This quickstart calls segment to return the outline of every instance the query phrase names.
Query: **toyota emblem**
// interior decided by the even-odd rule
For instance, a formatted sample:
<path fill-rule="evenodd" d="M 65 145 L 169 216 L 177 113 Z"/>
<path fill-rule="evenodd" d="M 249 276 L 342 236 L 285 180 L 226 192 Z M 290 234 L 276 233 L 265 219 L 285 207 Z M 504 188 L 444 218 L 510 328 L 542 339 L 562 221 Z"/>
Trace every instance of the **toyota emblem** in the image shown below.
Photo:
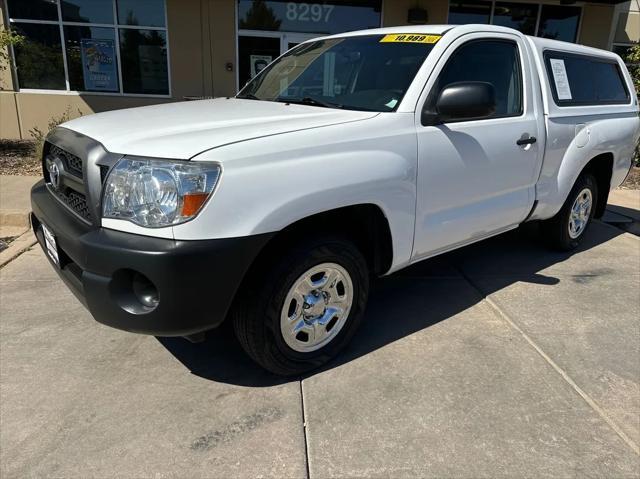
<path fill-rule="evenodd" d="M 47 169 L 49 173 L 49 177 L 51 185 L 54 189 L 58 189 L 60 185 L 60 169 L 57 163 L 57 161 L 49 159 L 47 162 Z"/>

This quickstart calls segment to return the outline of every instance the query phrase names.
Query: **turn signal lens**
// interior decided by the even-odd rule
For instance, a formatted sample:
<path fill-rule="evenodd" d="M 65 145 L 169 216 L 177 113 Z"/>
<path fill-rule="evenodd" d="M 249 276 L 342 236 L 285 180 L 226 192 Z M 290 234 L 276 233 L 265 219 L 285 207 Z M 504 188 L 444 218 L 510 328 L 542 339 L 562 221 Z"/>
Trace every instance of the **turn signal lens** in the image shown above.
<path fill-rule="evenodd" d="M 195 215 L 208 198 L 208 194 L 204 193 L 192 193 L 184 196 L 183 200 L 182 213 L 182 217 L 189 217 Z"/>

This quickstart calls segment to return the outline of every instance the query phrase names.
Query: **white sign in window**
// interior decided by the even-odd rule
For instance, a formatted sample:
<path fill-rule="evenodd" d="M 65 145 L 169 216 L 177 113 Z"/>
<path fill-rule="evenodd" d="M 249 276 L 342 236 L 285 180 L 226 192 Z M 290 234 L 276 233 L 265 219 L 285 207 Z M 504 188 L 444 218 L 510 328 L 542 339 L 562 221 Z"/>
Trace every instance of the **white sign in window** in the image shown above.
<path fill-rule="evenodd" d="M 564 60 L 560 59 L 550 59 L 550 63 L 556 89 L 558 100 L 571 100 L 572 96 L 565 65 Z"/>

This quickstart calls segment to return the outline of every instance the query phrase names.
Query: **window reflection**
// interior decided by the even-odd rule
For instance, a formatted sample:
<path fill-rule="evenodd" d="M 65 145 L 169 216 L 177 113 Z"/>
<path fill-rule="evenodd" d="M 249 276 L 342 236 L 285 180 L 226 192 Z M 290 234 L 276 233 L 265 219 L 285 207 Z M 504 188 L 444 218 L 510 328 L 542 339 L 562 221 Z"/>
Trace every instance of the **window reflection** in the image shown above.
<path fill-rule="evenodd" d="M 88 91 L 119 92 L 117 69 L 117 62 L 115 52 L 115 30 L 111 28 L 80 26 L 64 26 L 70 90 Z"/>
<path fill-rule="evenodd" d="M 547 5 L 543 5 L 540 19 L 540 23 L 538 32 L 538 36 L 548 38 L 570 42 L 575 42 L 580 14 L 581 9 L 578 7 L 571 7 Z"/>
<path fill-rule="evenodd" d="M 112 0 L 62 0 L 61 5 L 62 16 L 64 21 L 68 21 L 88 23 L 114 24 L 113 7 Z"/>
<path fill-rule="evenodd" d="M 117 8 L 119 24 L 126 25 L 131 25 L 153 27 L 162 27 L 166 26 L 164 0 L 117 0 Z"/>
<path fill-rule="evenodd" d="M 169 95 L 168 62 L 167 58 L 165 0 L 0 0 L 6 1 L 11 28 L 25 37 L 25 41 L 14 47 L 18 85 L 22 89 L 68 90 L 72 91 Z"/>
<path fill-rule="evenodd" d="M 492 3 L 480 1 L 478 2 L 450 2 L 449 18 L 448 23 L 451 24 L 487 24 L 490 22 L 490 18 Z"/>
<path fill-rule="evenodd" d="M 280 0 L 238 0 L 238 25 L 239 29 L 316 33 L 338 33 L 355 30 L 381 27 L 381 0 L 334 0 L 320 1 Z"/>
<path fill-rule="evenodd" d="M 451 0 L 450 5 L 448 23 L 453 24 L 486 24 L 490 23 L 515 29 L 525 34 L 571 42 L 576 41 L 581 12 L 581 8 L 574 6 L 532 4 L 511 2 L 494 2 L 483 0 Z"/>
<path fill-rule="evenodd" d="M 9 9 L 9 14 L 10 18 L 17 19 L 42 20 L 50 20 L 57 21 L 58 19 L 57 5 L 55 1 L 45 0 L 7 0 L 7 4 Z"/>
<path fill-rule="evenodd" d="M 166 32 L 154 30 L 120 29 L 120 48 L 122 67 L 123 87 L 124 93 L 157 94 L 168 94 L 168 76 L 166 42 Z"/>
<path fill-rule="evenodd" d="M 513 28 L 527 35 L 534 35 L 537 21 L 538 5 L 532 4 L 496 2 L 493 19 L 493 24 L 506 27 Z"/>
<path fill-rule="evenodd" d="M 20 34 L 25 37 L 25 41 L 15 47 L 16 64 L 20 88 L 63 90 L 66 89 L 59 25 L 20 23 L 12 23 L 13 28 Z"/>

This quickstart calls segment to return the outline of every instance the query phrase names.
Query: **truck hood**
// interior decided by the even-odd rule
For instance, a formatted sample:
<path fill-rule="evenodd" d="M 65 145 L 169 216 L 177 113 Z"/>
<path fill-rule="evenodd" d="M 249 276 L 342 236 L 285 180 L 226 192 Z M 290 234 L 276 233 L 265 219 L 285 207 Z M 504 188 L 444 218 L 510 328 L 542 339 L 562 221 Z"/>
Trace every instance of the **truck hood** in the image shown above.
<path fill-rule="evenodd" d="M 174 159 L 189 159 L 204 151 L 225 145 L 255 138 L 367 119 L 376 116 L 376 112 L 353 111 L 253 100 L 219 98 L 215 99 L 165 104 L 101 113 L 79 118 L 60 125 L 99 141 L 111 153 Z"/>

